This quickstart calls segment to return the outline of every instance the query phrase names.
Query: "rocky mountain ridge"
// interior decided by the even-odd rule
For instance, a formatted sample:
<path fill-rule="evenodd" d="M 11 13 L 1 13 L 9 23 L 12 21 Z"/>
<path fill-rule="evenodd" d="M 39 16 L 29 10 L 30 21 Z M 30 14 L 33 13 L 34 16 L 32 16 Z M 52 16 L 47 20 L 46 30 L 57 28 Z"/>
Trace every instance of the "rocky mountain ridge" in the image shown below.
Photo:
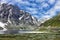
<path fill-rule="evenodd" d="M 16 6 L 11 4 L 6 4 L 6 3 L 0 4 L 0 22 L 1 24 L 5 24 L 4 26 L 6 27 L 7 26 L 8 27 L 9 26 L 10 27 L 11 25 L 16 26 L 19 25 L 19 27 L 22 27 L 23 28 L 22 26 L 25 26 L 25 28 L 27 28 L 27 29 L 34 29 L 36 27 L 37 28 L 37 26 L 39 26 L 38 20 L 36 18 L 30 15 L 28 12 L 25 12 L 26 11 L 20 10 L 19 7 Z M 4 27 L 1 25 L 0 26 Z M 6 24 L 7 24 L 7 25 Z M 29 26 L 29 27 L 28 26 Z M 17 27 L 16 27 L 17 28 Z M 27 27 L 28 27 L 28 28 Z M 14 28 L 13 29 L 14 29 Z"/>

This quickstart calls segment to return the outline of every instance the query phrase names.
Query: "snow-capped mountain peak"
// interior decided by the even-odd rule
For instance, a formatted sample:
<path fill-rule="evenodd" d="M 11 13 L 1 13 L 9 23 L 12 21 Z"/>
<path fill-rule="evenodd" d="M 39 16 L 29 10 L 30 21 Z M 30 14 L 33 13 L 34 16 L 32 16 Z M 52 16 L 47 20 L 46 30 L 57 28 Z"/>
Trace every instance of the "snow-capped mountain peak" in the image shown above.
<path fill-rule="evenodd" d="M 37 28 L 38 24 L 38 20 L 34 17 L 29 14 L 29 13 L 22 10 L 19 10 L 19 7 L 14 5 L 10 4 L 9 5 L 5 3 L 1 4 L 0 5 L 0 24 L 2 25 L 0 25 L 2 28 L 5 27 L 6 23 L 8 25 L 6 26 L 12 25 L 19 26 L 17 25 L 21 26 L 22 23 L 22 26 L 26 25 L 25 27 L 27 28 L 26 26 L 27 26 L 31 26 L 33 27 L 32 28 L 36 28 L 34 27 L 33 26 L 36 26 Z M 30 28 L 32 27 L 29 27 Z"/>

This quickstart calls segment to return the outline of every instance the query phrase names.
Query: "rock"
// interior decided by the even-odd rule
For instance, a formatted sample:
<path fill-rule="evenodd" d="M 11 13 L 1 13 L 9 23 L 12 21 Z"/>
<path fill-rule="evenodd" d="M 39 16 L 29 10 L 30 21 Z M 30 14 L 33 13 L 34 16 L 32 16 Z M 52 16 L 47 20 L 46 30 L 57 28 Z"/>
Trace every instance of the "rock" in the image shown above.
<path fill-rule="evenodd" d="M 0 22 L 2 22 L 2 23 L 7 23 L 8 24 L 6 28 L 8 29 L 8 27 L 11 27 L 12 26 L 14 30 L 14 27 L 18 27 L 19 26 L 19 28 L 22 27 L 22 28 L 24 27 L 28 29 L 29 28 L 30 30 L 31 28 L 34 29 L 34 28 L 37 28 L 38 25 L 38 20 L 35 17 L 32 16 L 28 12 L 25 12 L 26 11 L 20 10 L 19 7 L 11 4 L 7 4 L 7 3 L 0 4 Z M 26 27 L 26 26 L 28 26 Z M 13 26 L 12 25 L 13 25 Z M 22 25 L 22 26 L 21 26 Z M 28 28 L 27 27 L 28 27 Z"/>

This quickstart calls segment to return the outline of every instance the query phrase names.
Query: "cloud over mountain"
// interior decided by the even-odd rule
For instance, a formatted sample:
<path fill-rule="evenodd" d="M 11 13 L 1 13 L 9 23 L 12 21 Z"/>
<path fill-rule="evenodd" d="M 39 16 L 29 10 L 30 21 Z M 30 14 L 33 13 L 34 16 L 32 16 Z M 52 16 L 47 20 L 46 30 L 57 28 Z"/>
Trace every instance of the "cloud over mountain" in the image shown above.
<path fill-rule="evenodd" d="M 60 7 L 59 3 L 60 5 L 60 0 L 1 0 L 0 2 L 2 3 L 6 3 L 16 5 L 19 7 L 21 7 L 19 8 L 25 11 L 30 13 L 30 14 L 38 19 L 41 18 L 50 18 L 56 15 L 58 11 L 59 13 L 60 11 Z"/>

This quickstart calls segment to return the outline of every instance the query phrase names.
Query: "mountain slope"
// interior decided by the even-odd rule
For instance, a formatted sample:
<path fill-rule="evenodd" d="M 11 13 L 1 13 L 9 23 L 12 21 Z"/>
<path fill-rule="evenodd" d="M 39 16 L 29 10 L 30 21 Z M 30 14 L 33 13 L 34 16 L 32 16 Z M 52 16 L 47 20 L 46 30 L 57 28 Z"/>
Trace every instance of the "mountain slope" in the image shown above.
<path fill-rule="evenodd" d="M 11 30 L 14 29 L 25 29 L 23 30 L 27 29 L 30 30 L 28 29 L 32 30 L 36 28 L 37 28 L 38 24 L 38 20 L 34 17 L 32 16 L 27 12 L 20 10 L 19 7 L 15 6 L 15 5 L 3 3 L 4 4 L 0 4 L 0 23 L 3 24 L 4 24 L 4 26 L 0 25 L 0 26 L 4 28 L 11 29 Z"/>
<path fill-rule="evenodd" d="M 40 24 L 44 26 L 48 27 L 46 26 L 56 27 L 60 27 L 60 14 L 59 14 L 54 17 L 48 20 L 42 24 Z"/>

